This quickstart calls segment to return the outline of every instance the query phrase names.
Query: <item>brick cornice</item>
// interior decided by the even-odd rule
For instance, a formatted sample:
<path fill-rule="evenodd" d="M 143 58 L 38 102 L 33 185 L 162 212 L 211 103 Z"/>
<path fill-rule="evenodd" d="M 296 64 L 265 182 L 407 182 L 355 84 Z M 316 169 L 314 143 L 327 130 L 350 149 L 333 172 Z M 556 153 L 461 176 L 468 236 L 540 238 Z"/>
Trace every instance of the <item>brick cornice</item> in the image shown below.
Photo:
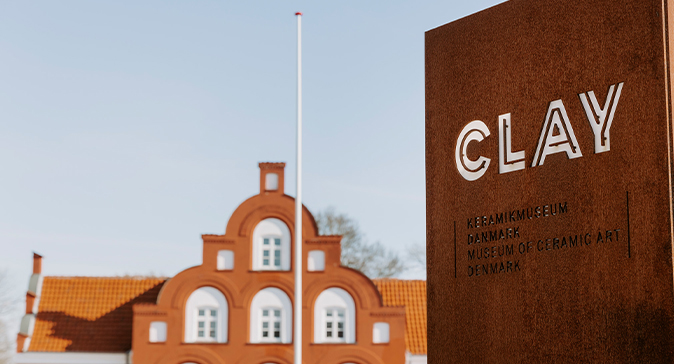
<path fill-rule="evenodd" d="M 234 240 L 227 238 L 223 235 L 218 235 L 204 234 L 206 235 L 202 235 L 202 240 L 203 238 L 204 243 L 217 243 L 234 244 L 235 242 Z"/>
<path fill-rule="evenodd" d="M 335 235 L 331 235 L 329 236 L 320 236 L 318 237 L 313 239 L 309 239 L 305 240 L 306 245 L 307 244 L 317 244 L 315 245 L 326 244 L 339 245 L 341 241 L 342 237 L 342 236 Z"/>
<path fill-rule="evenodd" d="M 404 311 L 402 312 L 372 312 L 371 311 L 370 316 L 375 317 L 392 317 L 405 316 L 405 312 Z M 405 307 L 400 307 L 403 308 Z"/>
<path fill-rule="evenodd" d="M 260 164 L 259 162 L 259 168 L 262 170 L 281 169 L 285 169 L 284 168 L 286 164 L 282 162 L 261 162 Z"/>

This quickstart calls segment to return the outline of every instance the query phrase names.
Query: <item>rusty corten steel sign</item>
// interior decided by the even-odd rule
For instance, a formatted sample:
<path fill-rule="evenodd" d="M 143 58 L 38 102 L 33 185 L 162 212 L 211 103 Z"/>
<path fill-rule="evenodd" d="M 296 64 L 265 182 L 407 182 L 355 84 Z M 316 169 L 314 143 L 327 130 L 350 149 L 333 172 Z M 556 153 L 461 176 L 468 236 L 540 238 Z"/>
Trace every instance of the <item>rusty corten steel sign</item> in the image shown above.
<path fill-rule="evenodd" d="M 674 39 L 669 27 L 674 25 L 674 0 L 513 0 L 426 32 L 426 138 L 428 273 L 428 354 L 430 363 L 666 362 L 673 363 L 672 184 L 672 135 L 669 39 Z"/>

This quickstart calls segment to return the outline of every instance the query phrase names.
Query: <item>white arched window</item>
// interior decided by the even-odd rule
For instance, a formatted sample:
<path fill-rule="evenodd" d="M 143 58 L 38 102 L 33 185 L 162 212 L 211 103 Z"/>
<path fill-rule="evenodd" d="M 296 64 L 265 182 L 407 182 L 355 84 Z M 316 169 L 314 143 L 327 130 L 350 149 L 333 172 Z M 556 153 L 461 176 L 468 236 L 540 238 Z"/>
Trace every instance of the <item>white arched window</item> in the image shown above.
<path fill-rule="evenodd" d="M 340 288 L 329 288 L 322 292 L 317 299 L 314 308 L 314 343 L 355 343 L 355 304 L 353 299 L 349 293 Z"/>
<path fill-rule="evenodd" d="M 253 270 L 290 270 L 290 232 L 286 224 L 280 220 L 275 218 L 268 218 L 258 223 L 253 232 Z"/>
<path fill-rule="evenodd" d="M 186 343 L 203 342 L 215 342 L 222 343 L 227 342 L 228 326 L 228 305 L 225 296 L 218 290 L 212 287 L 201 287 L 193 292 L 188 299 L 185 308 L 185 328 L 184 339 Z"/>
<path fill-rule="evenodd" d="M 250 309 L 250 343 L 292 343 L 292 304 L 286 293 L 277 288 L 270 287 L 262 290 L 256 294 L 252 301 Z"/>

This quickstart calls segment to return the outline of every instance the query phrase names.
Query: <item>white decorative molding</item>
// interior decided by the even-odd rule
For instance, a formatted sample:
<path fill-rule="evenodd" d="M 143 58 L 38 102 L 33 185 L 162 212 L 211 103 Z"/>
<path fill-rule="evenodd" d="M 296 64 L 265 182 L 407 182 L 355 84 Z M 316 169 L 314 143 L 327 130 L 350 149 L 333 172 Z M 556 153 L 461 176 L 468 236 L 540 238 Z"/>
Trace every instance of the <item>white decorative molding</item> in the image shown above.
<path fill-rule="evenodd" d="M 31 352 L 27 353 L 20 353 L 15 355 L 14 360 L 14 364 L 125 364 L 129 363 L 126 353 L 78 353 L 48 352 Z"/>
<path fill-rule="evenodd" d="M 38 311 L 41 293 L 44 277 L 39 273 L 33 273 L 29 279 L 28 290 L 28 294 L 32 294 L 34 296 L 33 303 L 31 310 L 32 313 L 25 314 L 22 318 L 20 328 L 20 333 L 26 336 L 26 338 L 23 343 L 23 347 L 18 349 L 20 349 L 22 353 L 28 351 L 34 329 L 36 317 Z"/>
<path fill-rule="evenodd" d="M 31 338 L 32 337 L 27 337 L 24 341 L 23 347 L 21 349 L 22 352 L 27 352 L 30 346 Z"/>
<path fill-rule="evenodd" d="M 40 295 L 43 281 L 43 277 L 40 273 L 35 273 L 31 275 L 29 282 L 28 292 L 33 293 L 36 297 Z"/>
<path fill-rule="evenodd" d="M 292 312 L 293 314 L 292 304 L 286 293 L 277 288 L 271 287 L 262 290 L 256 294 L 252 301 L 249 314 L 250 322 L 250 343 L 260 343 L 268 341 L 263 340 L 261 330 L 261 311 L 264 309 L 281 309 L 281 343 L 292 343 Z"/>
<path fill-rule="evenodd" d="M 344 290 L 340 288 L 333 287 L 325 290 L 320 294 L 316 300 L 314 307 L 314 343 L 334 343 L 336 340 L 329 340 L 326 336 L 326 325 L 324 316 L 324 312 L 330 308 L 338 308 L 345 310 L 345 317 L 344 340 L 341 342 L 350 343 L 355 343 L 356 339 L 356 329 L 355 324 L 356 310 L 354 301 L 350 294 Z"/>
<path fill-rule="evenodd" d="M 22 319 L 21 322 L 20 326 L 20 330 L 19 332 L 24 335 L 30 337 L 32 336 L 35 324 L 35 314 L 25 314 Z"/>
<path fill-rule="evenodd" d="M 185 325 L 184 340 L 187 343 L 202 342 L 211 342 L 226 343 L 228 340 L 228 303 L 224 295 L 218 289 L 211 287 L 201 287 L 193 292 L 188 299 L 185 308 Z M 208 335 L 202 338 L 198 338 L 198 314 L 200 309 L 207 308 L 217 310 L 216 321 L 216 338 L 213 339 Z"/>
<path fill-rule="evenodd" d="M 41 296 L 41 291 L 44 277 L 39 273 L 35 273 L 31 275 L 29 282 L 28 293 L 32 293 L 35 297 L 33 302 L 33 306 L 31 312 L 37 315 Z"/>

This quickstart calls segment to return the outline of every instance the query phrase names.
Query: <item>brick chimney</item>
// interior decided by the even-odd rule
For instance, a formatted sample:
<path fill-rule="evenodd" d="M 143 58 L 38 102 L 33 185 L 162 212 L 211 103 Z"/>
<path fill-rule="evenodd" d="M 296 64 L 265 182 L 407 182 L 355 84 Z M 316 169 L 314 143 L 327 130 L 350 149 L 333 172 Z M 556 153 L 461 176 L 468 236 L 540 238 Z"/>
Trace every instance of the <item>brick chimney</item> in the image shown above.
<path fill-rule="evenodd" d="M 42 258 L 44 258 L 40 255 L 36 253 L 34 253 L 33 260 L 33 273 L 36 274 L 41 274 Z"/>
<path fill-rule="evenodd" d="M 273 193 L 284 194 L 284 173 L 285 163 L 278 163 L 265 162 L 259 163 L 260 173 L 260 194 L 266 194 Z"/>

